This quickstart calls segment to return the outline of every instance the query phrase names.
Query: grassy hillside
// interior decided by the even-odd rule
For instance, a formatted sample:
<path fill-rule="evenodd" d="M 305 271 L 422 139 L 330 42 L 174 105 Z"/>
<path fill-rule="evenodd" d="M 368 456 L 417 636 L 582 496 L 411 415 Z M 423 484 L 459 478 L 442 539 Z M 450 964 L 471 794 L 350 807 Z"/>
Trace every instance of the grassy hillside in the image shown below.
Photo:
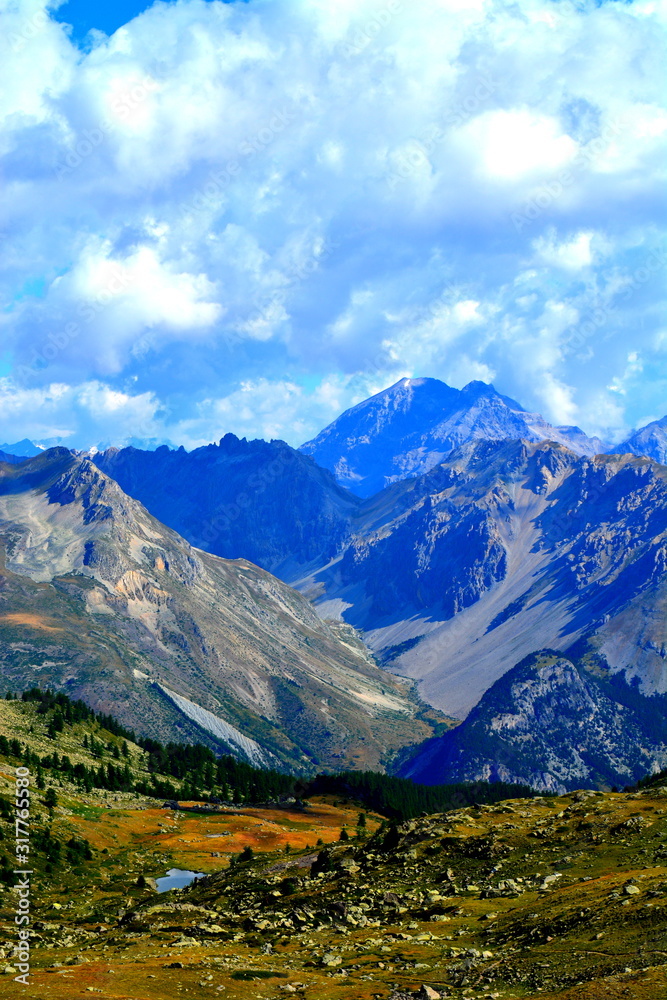
<path fill-rule="evenodd" d="M 114 1000 L 163 1000 L 176 996 L 224 995 L 232 1000 L 271 1000 L 289 993 L 311 1000 L 401 1000 L 438 995 L 476 1000 L 543 996 L 553 1000 L 652 999 L 663 995 L 667 965 L 667 789 L 663 777 L 622 793 L 583 792 L 464 806 L 398 823 L 362 802 L 381 788 L 386 808 L 399 785 L 373 785 L 357 774 L 358 789 L 351 789 L 348 775 L 329 777 L 331 794 L 313 794 L 305 803 L 220 805 L 183 801 L 177 810 L 136 789 L 86 787 L 85 775 L 126 764 L 136 782 L 172 782 L 180 795 L 192 787 L 192 777 L 169 773 L 182 764 L 181 749 L 138 745 L 112 721 L 73 705 L 48 700 L 0 700 L 0 857 L 0 920 L 4 933 L 0 966 L 0 997 L 17 995 L 11 965 L 16 900 L 9 873 L 13 834 L 14 767 L 30 755 L 38 756 L 42 788 L 32 787 L 33 949 L 31 994 L 61 1000 L 96 992 Z M 207 878 L 187 890 L 156 895 L 154 880 L 173 866 L 206 873 Z M 55 753 L 71 762 L 73 771 L 41 764 Z M 238 778 L 237 799 L 249 791 L 247 774 Z"/>

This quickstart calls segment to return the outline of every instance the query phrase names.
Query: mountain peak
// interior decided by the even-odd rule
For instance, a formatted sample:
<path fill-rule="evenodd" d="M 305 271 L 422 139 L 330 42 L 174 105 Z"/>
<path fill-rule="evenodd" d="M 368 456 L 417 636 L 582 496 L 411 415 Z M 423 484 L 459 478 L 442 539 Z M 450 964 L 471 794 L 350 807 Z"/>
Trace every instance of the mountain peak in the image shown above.
<path fill-rule="evenodd" d="M 476 395 L 497 395 L 496 389 L 492 384 L 479 380 L 472 380 L 463 387 L 462 392 L 467 394 Z"/>
<path fill-rule="evenodd" d="M 620 444 L 608 450 L 619 453 L 628 453 L 642 455 L 667 465 L 667 414 L 661 418 L 651 422 L 647 425 L 633 432 L 630 437 Z"/>
<path fill-rule="evenodd" d="M 318 464 L 332 471 L 340 484 L 367 498 L 395 481 L 423 474 L 444 460 L 455 448 L 474 440 L 554 440 L 580 454 L 591 455 L 603 450 L 601 442 L 589 439 L 580 431 L 570 435 L 566 429 L 552 427 L 538 414 L 529 413 L 516 401 L 499 393 L 493 385 L 474 379 L 460 391 L 437 379 L 424 377 L 412 379 L 405 378 L 372 397 L 347 410 L 314 439 L 302 445 L 301 450 L 313 457 Z"/>
<path fill-rule="evenodd" d="M 39 455 L 44 449 L 34 444 L 31 440 L 25 438 L 20 441 L 10 444 L 8 443 L 0 444 L 0 451 L 6 454 L 22 458 L 27 457 L 34 457 Z"/>

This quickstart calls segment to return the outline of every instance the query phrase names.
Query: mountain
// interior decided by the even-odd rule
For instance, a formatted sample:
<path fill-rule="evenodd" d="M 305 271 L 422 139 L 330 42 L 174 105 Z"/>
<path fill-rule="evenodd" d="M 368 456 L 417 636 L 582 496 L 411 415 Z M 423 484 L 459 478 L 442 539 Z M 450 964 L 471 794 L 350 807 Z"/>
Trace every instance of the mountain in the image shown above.
<path fill-rule="evenodd" d="M 164 740 L 202 740 L 252 761 L 298 768 L 341 766 L 382 767 L 395 749 L 427 735 L 431 728 L 417 717 L 421 712 L 401 684 L 374 666 L 352 628 L 322 621 L 304 597 L 246 560 L 227 561 L 195 549 L 175 532 L 161 524 L 90 461 L 57 447 L 19 465 L 0 465 L 0 661 L 4 685 L 20 690 L 33 685 L 50 686 L 114 716 L 141 734 Z"/>
<path fill-rule="evenodd" d="M 332 471 L 339 483 L 363 497 L 369 497 L 391 483 L 408 477 L 421 475 L 443 461 L 452 450 L 474 440 L 524 439 L 530 441 L 550 440 L 565 445 L 580 454 L 592 455 L 605 449 L 598 438 L 589 439 L 579 427 L 553 427 L 538 414 L 527 412 L 515 401 L 498 393 L 493 386 L 474 380 L 459 391 L 434 378 L 403 379 L 389 388 L 347 410 L 315 438 L 301 446 L 301 452 L 312 456 L 319 465 Z"/>
<path fill-rule="evenodd" d="M 665 609 L 665 576 L 667 565 L 667 467 L 630 455 L 581 457 L 559 444 L 477 441 L 461 448 L 426 475 L 394 484 L 361 505 L 352 524 L 351 541 L 334 561 L 294 582 L 327 615 L 336 613 L 365 632 L 365 639 L 390 669 L 418 680 L 423 699 L 462 719 L 495 681 L 527 655 L 541 648 L 566 649 L 581 637 L 595 634 L 612 669 L 638 678 L 645 693 L 667 692 Z"/>
<path fill-rule="evenodd" d="M 128 449 L 95 457 L 112 474 L 167 520 L 224 555 L 244 556 L 268 566 L 312 601 L 320 615 L 363 630 L 365 640 L 387 670 L 417 682 L 422 700 L 450 716 L 464 720 L 494 684 L 524 659 L 542 649 L 552 649 L 568 660 L 579 641 L 589 642 L 609 676 L 628 700 L 626 724 L 647 747 L 647 764 L 662 761 L 662 743 L 651 733 L 647 705 L 667 693 L 666 658 L 667 468 L 640 456 L 581 456 L 560 443 L 475 439 L 456 449 L 426 474 L 397 481 L 365 501 L 342 489 L 326 471 L 282 443 L 248 442 L 229 436 L 219 444 L 190 454 L 166 450 L 150 453 Z M 609 769 L 599 764 L 581 772 L 568 758 L 563 737 L 553 733 L 554 745 L 545 753 L 558 788 L 585 772 L 590 780 L 609 784 Z M 612 719 L 606 693 L 580 672 L 590 696 L 598 699 L 597 716 Z M 616 775 L 637 775 L 620 740 Z M 453 781 L 463 773 L 450 757 L 437 766 Z M 496 750 L 489 744 L 486 760 L 471 760 L 470 778 L 492 761 Z M 579 664 L 564 675 L 576 686 Z M 206 534 L 212 511 L 217 511 L 214 532 Z M 553 697 L 567 697 L 562 684 Z"/>
<path fill-rule="evenodd" d="M 531 655 L 496 681 L 462 724 L 439 738 L 430 740 L 401 767 L 401 774 L 419 782 L 436 785 L 446 781 L 500 780 L 524 783 L 543 791 L 560 793 L 582 787 L 624 785 L 637 781 L 648 771 L 667 765 L 667 697 L 664 693 L 647 698 L 610 671 L 604 660 L 589 651 L 588 656 L 569 658 L 549 649 Z"/>
<path fill-rule="evenodd" d="M 44 449 L 37 446 L 29 439 L 25 438 L 20 441 L 13 444 L 0 444 L 0 451 L 11 456 L 24 457 L 35 457 L 41 454 Z"/>
<path fill-rule="evenodd" d="M 1 450 L 0 451 L 0 463 L 13 464 L 18 464 L 24 461 L 25 456 L 19 456 L 12 454 L 7 453 Z"/>
<path fill-rule="evenodd" d="M 630 453 L 647 456 L 663 464 L 667 464 L 667 415 L 662 418 L 652 422 L 636 431 L 625 441 L 614 447 L 614 451 L 621 453 Z"/>
<path fill-rule="evenodd" d="M 359 505 L 359 499 L 337 485 L 331 473 L 318 467 L 312 460 L 281 441 L 246 440 L 229 433 L 220 442 L 188 452 L 161 447 L 152 452 L 133 448 L 111 449 L 93 456 L 94 463 L 121 486 L 125 492 L 142 502 L 152 514 L 200 548 L 226 558 L 245 558 L 285 579 L 296 567 L 316 561 L 319 565 L 334 557 L 349 535 L 349 518 Z"/>

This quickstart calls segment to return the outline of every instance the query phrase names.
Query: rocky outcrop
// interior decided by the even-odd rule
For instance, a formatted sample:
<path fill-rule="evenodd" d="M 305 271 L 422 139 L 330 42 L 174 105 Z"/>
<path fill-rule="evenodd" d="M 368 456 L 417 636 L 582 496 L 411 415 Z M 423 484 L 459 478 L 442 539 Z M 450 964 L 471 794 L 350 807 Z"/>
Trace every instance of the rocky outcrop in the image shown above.
<path fill-rule="evenodd" d="M 498 680 L 460 726 L 421 748 L 401 770 L 402 775 L 427 784 L 475 780 L 500 780 L 527 784 L 542 791 L 561 792 L 582 787 L 624 786 L 667 764 L 667 695 L 643 696 L 620 676 L 611 674 L 600 659 L 589 655 L 575 662 L 550 650 L 533 654 Z"/>

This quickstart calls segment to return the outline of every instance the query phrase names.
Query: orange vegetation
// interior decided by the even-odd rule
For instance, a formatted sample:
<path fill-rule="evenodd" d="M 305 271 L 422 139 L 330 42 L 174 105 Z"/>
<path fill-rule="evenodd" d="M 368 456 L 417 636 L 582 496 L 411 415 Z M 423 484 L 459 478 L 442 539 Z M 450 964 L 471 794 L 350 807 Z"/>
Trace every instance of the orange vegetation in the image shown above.
<path fill-rule="evenodd" d="M 0 617 L 0 623 L 4 622 L 11 625 L 16 625 L 25 626 L 42 631 L 53 632 L 62 632 L 64 629 L 54 626 L 48 625 L 36 615 L 29 613 L 10 613 Z"/>

